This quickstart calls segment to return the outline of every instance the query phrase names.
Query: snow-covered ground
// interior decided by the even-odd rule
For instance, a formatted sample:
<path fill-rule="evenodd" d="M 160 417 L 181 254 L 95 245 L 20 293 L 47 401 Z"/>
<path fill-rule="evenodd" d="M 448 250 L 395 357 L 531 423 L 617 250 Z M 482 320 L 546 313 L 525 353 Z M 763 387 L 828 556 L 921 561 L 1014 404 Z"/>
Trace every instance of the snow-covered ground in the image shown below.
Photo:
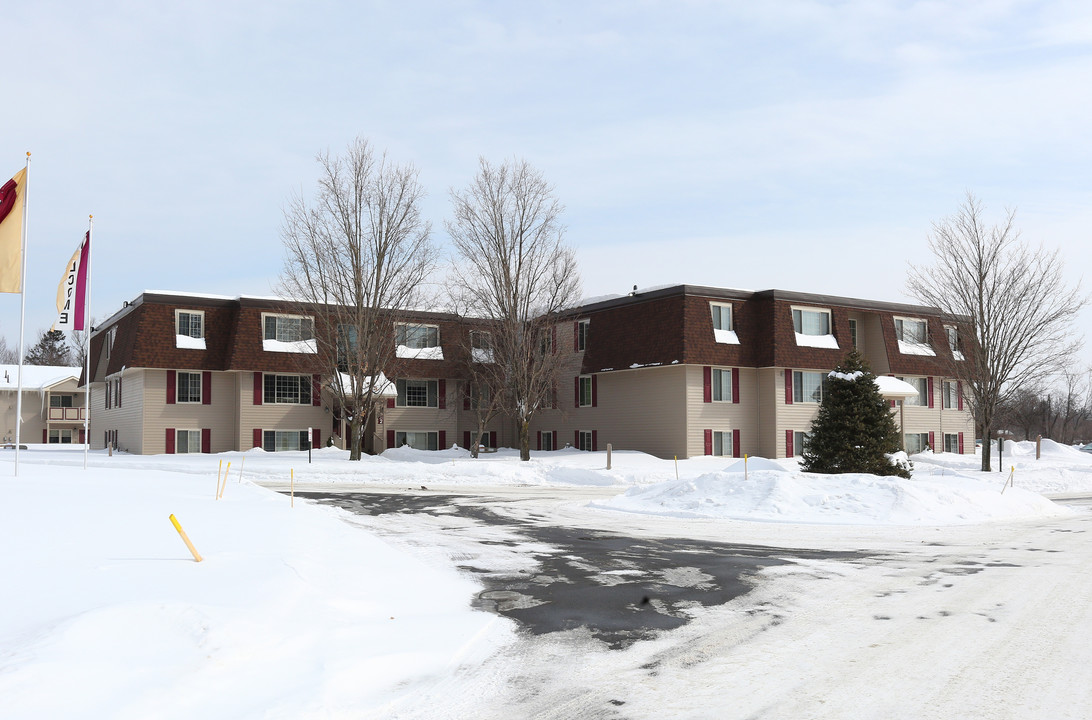
<path fill-rule="evenodd" d="M 734 712 L 707 712 L 717 698 L 743 691 L 756 698 L 745 715 L 838 717 L 853 706 L 846 673 L 879 687 L 867 708 L 883 712 L 883 677 L 897 697 L 926 693 L 942 668 L 913 665 L 936 660 L 921 638 L 940 631 L 952 666 L 977 642 L 1024 666 L 1023 672 L 1059 691 L 1058 673 L 1089 681 L 1092 652 L 1071 641 L 1092 631 L 1092 583 L 1081 579 L 1090 554 L 1063 525 L 1082 512 L 1048 503 L 1039 493 L 1092 493 L 1092 455 L 1044 441 L 1042 460 L 1026 442 L 1006 446 L 1003 472 L 980 473 L 976 456 L 917 454 L 913 479 L 804 475 L 793 461 L 735 460 L 700 458 L 674 463 L 631 452 L 613 452 L 613 470 L 605 471 L 606 453 L 535 452 L 529 464 L 504 451 L 475 460 L 459 449 L 425 453 L 404 449 L 352 464 L 340 450 L 269 454 L 261 452 L 145 457 L 92 453 L 86 471 L 81 451 L 34 446 L 20 455 L 19 477 L 13 477 L 12 451 L 0 451 L 0 575 L 0 718 L 503 717 L 521 672 L 563 689 L 581 681 L 629 693 L 626 717 L 734 717 Z M 529 642 L 508 620 L 469 609 L 477 585 L 438 560 L 451 541 L 441 528 L 423 525 L 413 543 L 393 542 L 366 530 L 367 522 L 344 523 L 336 510 L 284 497 L 254 483 L 294 483 L 302 489 L 347 484 L 463 489 L 478 486 L 592 488 L 599 499 L 578 511 L 583 523 L 680 535 L 694 532 L 801 547 L 838 535 L 856 546 L 919 548 L 923 559 L 891 564 L 800 563 L 768 569 L 747 602 L 767 610 L 746 615 L 734 604 L 702 614 L 682 630 L 694 643 L 694 657 L 682 657 L 666 639 L 639 643 L 622 654 L 589 646 L 578 664 L 556 656 L 572 647 Z M 997 717 L 1087 717 L 1086 710 L 1064 713 L 1066 697 L 1040 706 L 992 704 L 974 682 L 996 695 L 1021 680 L 1015 669 L 990 665 L 960 676 L 960 688 Z M 1024 600 L 1001 602 L 1002 587 L 982 584 L 1006 571 L 945 574 L 954 549 L 981 548 L 983 563 L 1030 566 Z M 880 623 L 887 643 L 902 648 L 869 667 L 861 627 L 837 624 L 834 617 L 867 625 L 902 614 L 910 625 Z M 1063 634 L 1040 622 L 1057 619 L 1057 596 L 1044 592 L 1063 583 L 1078 607 L 1068 609 Z M 903 596 L 902 580 L 937 584 L 928 598 Z M 203 558 L 195 563 L 169 521 L 174 513 Z M 901 717 L 959 715 L 938 700 L 934 714 L 906 712 Z M 666 669 L 652 680 L 637 670 L 655 660 Z M 218 471 L 231 462 L 222 499 L 216 500 Z M 1069 542 L 1054 554 L 1031 554 L 1049 542 Z M 793 695 L 776 684 L 798 683 L 807 693 Z M 1090 681 L 1067 696 L 1087 699 Z M 753 666 L 744 678 L 729 670 Z M 993 682 L 995 668 L 1010 685 Z M 442 551 L 415 553 L 413 545 Z M 1034 636 L 1012 634 L 1030 626 Z"/>

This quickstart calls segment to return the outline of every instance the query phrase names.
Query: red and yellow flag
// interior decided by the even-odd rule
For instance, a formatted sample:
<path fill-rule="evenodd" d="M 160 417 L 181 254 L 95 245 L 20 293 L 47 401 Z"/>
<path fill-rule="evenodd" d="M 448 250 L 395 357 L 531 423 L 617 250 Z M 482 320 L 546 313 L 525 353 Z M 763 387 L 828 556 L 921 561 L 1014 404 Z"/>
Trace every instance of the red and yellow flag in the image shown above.
<path fill-rule="evenodd" d="M 26 187 L 26 168 L 15 174 L 13 178 L 0 186 L 0 293 L 21 293 L 21 267 L 23 210 Z"/>

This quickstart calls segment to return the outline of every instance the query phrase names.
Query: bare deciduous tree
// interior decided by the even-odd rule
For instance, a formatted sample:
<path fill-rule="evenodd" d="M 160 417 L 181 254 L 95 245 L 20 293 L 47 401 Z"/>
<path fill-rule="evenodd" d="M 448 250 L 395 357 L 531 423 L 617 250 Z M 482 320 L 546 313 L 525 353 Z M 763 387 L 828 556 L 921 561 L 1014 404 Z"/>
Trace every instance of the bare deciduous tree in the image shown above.
<path fill-rule="evenodd" d="M 1050 253 L 1022 242 L 1014 225 L 1015 211 L 1009 211 L 999 225 L 985 226 L 983 204 L 969 193 L 956 215 L 935 223 L 928 241 L 936 262 L 931 266 L 911 267 L 906 288 L 919 302 L 939 309 L 945 321 L 957 328 L 964 361 L 953 354 L 948 369 L 951 375 L 961 380 L 976 422 L 976 429 L 983 440 L 981 470 L 990 470 L 990 440 L 999 406 L 1019 389 L 1058 371 L 1068 363 L 1081 342 L 1072 333 L 1072 323 L 1088 299 L 1076 288 L 1068 288 L 1062 277 L 1063 264 L 1057 251 Z"/>
<path fill-rule="evenodd" d="M 493 332 L 485 329 L 472 329 L 465 335 L 464 360 L 462 371 L 465 382 L 466 403 L 474 414 L 476 426 L 469 449 L 474 458 L 478 458 L 479 448 L 490 424 L 505 411 L 504 400 L 506 396 L 504 366 L 496 361 L 493 343 Z"/>
<path fill-rule="evenodd" d="M 393 323 L 401 311 L 418 308 L 423 301 L 423 286 L 434 264 L 437 251 L 431 242 L 431 226 L 421 217 L 420 205 L 425 194 L 414 166 L 391 163 L 385 153 L 377 158 L 368 141 L 357 137 L 340 157 L 321 152 L 316 159 L 322 168 L 313 205 L 298 194 L 285 208 L 282 234 L 287 256 L 279 290 L 286 300 L 316 315 L 315 341 L 320 360 L 332 378 L 331 390 L 349 426 L 350 459 L 359 461 L 365 432 L 375 418 L 377 402 L 392 389 L 382 373 L 391 373 L 396 358 Z"/>
<path fill-rule="evenodd" d="M 18 364 L 18 352 L 10 347 L 9 346 L 5 337 L 0 336 L 0 364 Z"/>
<path fill-rule="evenodd" d="M 573 250 L 562 243 L 561 206 L 546 179 L 525 160 L 511 160 L 495 166 L 480 158 L 479 172 L 464 191 L 452 190 L 453 219 L 446 224 L 458 257 L 451 288 L 456 304 L 471 314 L 491 320 L 493 356 L 503 391 L 501 398 L 504 410 L 518 425 L 521 460 L 530 459 L 530 421 L 538 410 L 553 403 L 563 360 L 556 348 L 556 313 L 577 304 L 581 285 Z"/>

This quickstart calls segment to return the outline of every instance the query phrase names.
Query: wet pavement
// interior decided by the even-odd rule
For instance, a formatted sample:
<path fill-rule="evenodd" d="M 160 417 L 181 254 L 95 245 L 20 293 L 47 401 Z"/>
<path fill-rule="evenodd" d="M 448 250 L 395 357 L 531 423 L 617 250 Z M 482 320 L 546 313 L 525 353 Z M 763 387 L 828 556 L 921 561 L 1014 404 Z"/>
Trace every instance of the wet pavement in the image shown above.
<path fill-rule="evenodd" d="M 614 650 L 688 623 L 693 609 L 724 604 L 749 592 L 758 580 L 756 573 L 766 567 L 789 564 L 798 559 L 853 560 L 876 558 L 875 554 L 790 549 L 673 538 L 630 537 L 610 532 L 552 525 L 543 515 L 521 519 L 494 511 L 501 499 L 440 493 L 415 494 L 366 492 L 362 493 L 296 492 L 297 496 L 339 507 L 360 515 L 417 514 L 467 518 L 486 525 L 504 527 L 503 539 L 477 540 L 481 543 L 523 547 L 538 562 L 535 571 L 507 571 L 483 566 L 473 558 L 455 562 L 462 570 L 474 573 L 484 587 L 475 600 L 475 606 L 516 620 L 526 631 L 538 635 L 581 628 Z"/>

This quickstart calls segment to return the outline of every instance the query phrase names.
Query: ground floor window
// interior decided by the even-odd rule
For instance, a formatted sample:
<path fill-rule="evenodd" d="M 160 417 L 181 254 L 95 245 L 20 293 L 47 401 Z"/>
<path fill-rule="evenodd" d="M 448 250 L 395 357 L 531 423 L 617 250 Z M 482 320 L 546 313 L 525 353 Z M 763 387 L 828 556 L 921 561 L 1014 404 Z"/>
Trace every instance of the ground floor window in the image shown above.
<path fill-rule="evenodd" d="M 906 433 L 905 438 L 906 453 L 911 454 L 920 453 L 929 449 L 929 438 L 928 433 Z"/>
<path fill-rule="evenodd" d="M 944 433 L 944 452 L 958 453 L 960 452 L 959 443 L 959 438 L 958 434 L 950 433 Z"/>
<path fill-rule="evenodd" d="M 309 448 L 308 441 L 308 430 L 291 430 L 287 431 L 273 430 L 265 430 L 263 434 L 263 449 L 268 452 L 274 452 L 300 450 L 305 450 Z"/>
<path fill-rule="evenodd" d="M 578 431 L 577 433 L 578 449 L 584 451 L 593 451 L 593 433 L 590 431 Z"/>
<path fill-rule="evenodd" d="M 175 452 L 179 454 L 192 453 L 201 453 L 201 434 L 200 430 L 177 430 Z"/>
<path fill-rule="evenodd" d="M 549 431 L 545 431 L 541 433 L 541 445 L 540 449 L 544 451 L 552 451 L 556 449 L 554 445 L 554 433 Z"/>
<path fill-rule="evenodd" d="M 712 454 L 715 456 L 733 456 L 733 437 L 731 431 L 714 431 L 712 434 L 713 443 Z"/>
<path fill-rule="evenodd" d="M 406 445 L 412 448 L 420 450 L 435 450 L 439 449 L 438 436 L 438 432 L 434 431 L 395 431 L 395 447 L 400 447 Z"/>
<path fill-rule="evenodd" d="M 810 434 L 808 433 L 798 431 L 793 433 L 793 457 L 802 457 L 805 447 L 805 446 L 809 439 Z"/>
<path fill-rule="evenodd" d="M 75 442 L 74 430 L 68 429 L 50 429 L 49 433 L 48 442 L 51 444 L 70 444 Z"/>

